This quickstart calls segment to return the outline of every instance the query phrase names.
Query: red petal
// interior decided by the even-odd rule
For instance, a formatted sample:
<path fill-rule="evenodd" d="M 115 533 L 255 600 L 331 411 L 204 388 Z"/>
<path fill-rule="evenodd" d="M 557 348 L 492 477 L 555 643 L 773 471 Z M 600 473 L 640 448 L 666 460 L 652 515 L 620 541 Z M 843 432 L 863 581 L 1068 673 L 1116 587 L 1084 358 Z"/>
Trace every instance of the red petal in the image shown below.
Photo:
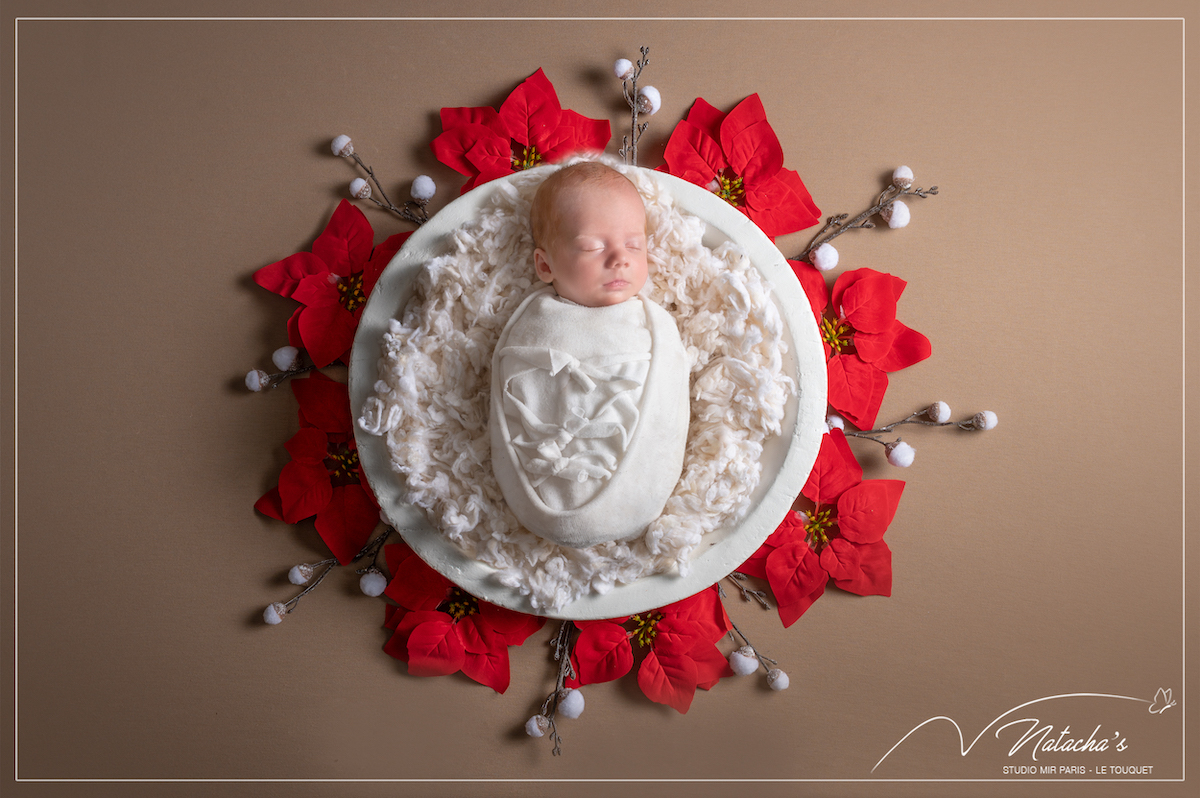
<path fill-rule="evenodd" d="M 733 672 L 729 665 L 727 658 L 713 644 L 705 644 L 698 647 L 689 653 L 696 666 L 697 674 L 697 686 L 702 689 L 708 690 L 717 684 L 720 678 L 732 676 Z"/>
<path fill-rule="evenodd" d="M 733 138 L 741 134 L 746 130 L 767 122 L 765 111 L 760 96 L 756 93 L 746 97 L 740 102 L 721 120 L 719 137 L 723 144 L 727 143 Z"/>
<path fill-rule="evenodd" d="M 855 355 L 837 355 L 830 359 L 828 366 L 828 402 L 861 430 L 872 429 L 888 385 L 888 378 L 886 373 L 872 364 L 865 363 Z"/>
<path fill-rule="evenodd" d="M 495 131 L 478 124 L 464 124 L 464 125 L 446 129 L 431 142 L 431 149 L 438 160 L 461 174 L 472 176 L 478 173 L 478 169 L 466 155 L 471 149 L 481 142 L 486 142 L 485 146 L 498 151 L 507 150 L 511 154 L 511 145 L 508 140 Z"/>
<path fill-rule="evenodd" d="M 429 613 L 435 616 L 415 625 L 408 638 L 407 645 L 409 674 L 416 676 L 441 676 L 456 672 L 462 668 L 465 660 L 465 651 L 452 619 L 446 613 Z M 402 622 L 401 629 L 408 620 L 407 616 Z M 424 613 L 412 613 L 411 615 L 427 615 Z"/>
<path fill-rule="evenodd" d="M 439 111 L 443 130 L 447 130 L 464 125 L 475 124 L 482 125 L 498 133 L 502 130 L 498 113 L 495 109 L 489 106 L 473 107 L 443 108 Z"/>
<path fill-rule="evenodd" d="M 822 582 L 822 577 L 827 575 L 819 566 L 819 559 L 806 542 L 798 541 L 779 548 L 767 559 L 767 575 L 773 593 L 778 601 L 782 604 L 794 603 L 812 592 L 814 588 Z"/>
<path fill-rule="evenodd" d="M 788 605 L 780 604 L 777 609 L 779 616 L 784 627 L 788 628 L 798 620 L 816 600 L 823 596 L 825 585 L 824 580 L 820 587 L 811 594 L 797 602 Z"/>
<path fill-rule="evenodd" d="M 831 504 L 846 490 L 862 481 L 862 469 L 852 453 L 843 431 L 835 428 L 822 437 L 819 454 L 803 490 L 802 494 L 818 505 Z"/>
<path fill-rule="evenodd" d="M 776 547 L 765 543 L 740 566 L 736 570 L 747 575 L 762 579 L 766 579 L 765 566 L 766 560 L 770 553 L 774 551 Z M 794 517 L 795 513 L 789 512 L 788 517 Z M 784 523 L 788 523 L 786 518 Z"/>
<path fill-rule="evenodd" d="M 808 262 L 794 260 L 787 260 L 799 280 L 812 308 L 816 320 L 819 325 L 828 302 L 828 291 L 823 274 Z"/>
<path fill-rule="evenodd" d="M 779 614 L 785 627 L 791 626 L 823 593 L 829 575 L 820 566 L 819 558 L 805 542 L 797 542 L 778 548 L 767 560 L 767 577 L 777 601 Z"/>
<path fill-rule="evenodd" d="M 852 542 L 863 544 L 880 541 L 894 516 L 905 485 L 901 480 L 867 480 L 848 490 L 838 500 L 837 522 L 841 535 Z"/>
<path fill-rule="evenodd" d="M 494 630 L 507 645 L 520 645 L 531 635 L 544 625 L 545 619 L 499 607 L 484 601 L 479 601 L 480 614 L 489 627 Z"/>
<path fill-rule="evenodd" d="M 889 334 L 892 338 L 890 347 L 873 364 L 886 372 L 893 372 L 910 366 L 931 356 L 931 345 L 927 337 L 897 321 Z M 859 341 L 862 335 L 855 335 L 856 349 L 862 357 L 862 346 Z"/>
<path fill-rule="evenodd" d="M 339 303 L 320 307 L 308 306 L 303 309 L 299 318 L 299 330 L 304 346 L 313 362 L 319 368 L 327 366 L 340 357 L 352 344 L 357 325 L 357 319 Z"/>
<path fill-rule="evenodd" d="M 305 277 L 327 275 L 330 271 L 330 267 L 318 257 L 310 252 L 301 252 L 257 270 L 253 277 L 255 282 L 266 289 L 286 297 L 291 297 L 299 284 Z"/>
<path fill-rule="evenodd" d="M 726 116 L 725 112 L 720 111 L 706 101 L 701 98 L 697 98 L 686 116 L 686 121 L 698 128 L 714 141 L 719 141 L 721 126 Z"/>
<path fill-rule="evenodd" d="M 296 523 L 317 513 L 327 505 L 332 498 L 333 490 L 328 473 L 323 464 L 304 461 L 293 461 L 285 465 L 281 471 L 279 482 L 279 490 L 284 520 L 288 523 Z"/>
<path fill-rule="evenodd" d="M 849 580 L 861 575 L 861 554 L 858 546 L 842 538 L 836 538 L 823 548 L 819 556 L 821 567 L 827 571 L 836 584 L 840 581 Z"/>
<path fill-rule="evenodd" d="M 574 136 L 580 149 L 595 150 L 603 150 L 612 137 L 610 124 L 608 120 L 590 118 L 569 109 L 563 109 L 559 127 L 569 127 L 575 130 Z"/>
<path fill-rule="evenodd" d="M 715 642 L 730 629 L 729 621 L 715 587 L 710 587 L 688 598 L 664 607 L 660 611 L 664 616 L 664 620 L 689 621 L 697 624 L 697 633 L 708 642 Z"/>
<path fill-rule="evenodd" d="M 839 312 L 838 308 L 844 304 L 843 295 L 848 289 L 863 280 L 875 281 L 876 285 L 870 291 L 884 293 L 890 292 L 892 306 L 897 303 L 907 284 L 904 280 L 893 275 L 881 272 L 868 268 L 863 268 L 845 272 L 839 276 L 832 291 L 831 302 L 835 312 Z"/>
<path fill-rule="evenodd" d="M 404 607 L 411 610 L 433 610 L 445 600 L 452 583 L 445 577 L 425 564 L 419 557 L 414 555 L 401 561 L 392 569 L 393 577 L 385 591 L 386 595 Z"/>
<path fill-rule="evenodd" d="M 658 622 L 656 628 L 657 634 L 653 643 L 653 649 L 663 654 L 685 654 L 698 646 L 709 642 L 709 630 L 701 623 L 694 619 L 668 615 Z"/>
<path fill-rule="evenodd" d="M 889 354 L 900 328 L 900 322 L 895 321 L 889 329 L 879 333 L 868 333 L 856 330 L 853 334 L 854 351 L 857 356 L 866 363 L 871 363 L 882 369 L 878 362 Z"/>
<path fill-rule="evenodd" d="M 766 118 L 765 112 L 758 94 L 746 98 L 730 111 L 722 123 L 719 140 L 735 173 L 741 176 L 745 184 L 749 185 L 764 181 L 776 175 L 782 167 L 784 159 L 781 144 Z"/>
<path fill-rule="evenodd" d="M 660 657 L 655 651 L 651 651 L 643 662 L 638 673 L 637 681 L 644 694 L 653 701 L 669 705 L 681 713 L 687 713 L 693 698 L 698 679 L 696 663 L 686 655 Z"/>
<path fill-rule="evenodd" d="M 512 173 L 514 169 L 512 161 L 513 157 L 512 147 L 509 141 L 493 137 L 487 137 L 479 140 L 467 150 L 466 157 L 479 175 L 491 175 L 490 179 Z"/>
<path fill-rule="evenodd" d="M 384 645 L 384 651 L 393 657 L 406 663 L 409 661 L 408 644 L 409 638 L 414 628 L 427 621 L 450 617 L 444 613 L 436 612 L 406 612 L 401 615 L 393 615 L 390 620 L 397 621 L 393 633 Z"/>
<path fill-rule="evenodd" d="M 410 611 L 392 604 L 385 604 L 385 612 L 384 627 L 392 630 L 396 630 L 403 619 Z"/>
<path fill-rule="evenodd" d="M 300 406 L 300 416 L 302 423 L 330 433 L 347 434 L 352 433 L 348 393 L 346 386 L 326 376 L 320 372 L 314 370 L 305 379 L 293 379 L 290 384 Z"/>
<path fill-rule="evenodd" d="M 699 129 L 685 121 L 681 121 L 675 127 L 665 147 L 664 156 L 669 173 L 698 185 L 707 186 L 719 172 L 728 166 L 719 144 Z"/>
<path fill-rule="evenodd" d="M 293 461 L 304 461 L 312 463 L 323 463 L 328 453 L 328 436 L 324 431 L 311 427 L 302 427 L 294 436 L 285 443 L 285 447 L 289 453 Z"/>
<path fill-rule="evenodd" d="M 477 185 L 488 182 L 496 177 L 492 176 L 482 179 L 479 174 L 475 174 L 469 178 L 460 189 L 460 194 L 464 194 L 476 187 Z"/>
<path fill-rule="evenodd" d="M 796 511 L 789 511 L 776 529 L 768 538 L 764 545 L 773 550 L 794 542 L 803 541 L 807 534 L 803 523 Z"/>
<path fill-rule="evenodd" d="M 379 276 L 395 255 L 403 244 L 412 233 L 405 232 L 388 237 L 382 244 L 375 247 L 370 258 L 363 271 L 363 291 L 365 296 L 369 296 L 378 280 Z"/>
<path fill-rule="evenodd" d="M 287 323 L 287 328 L 289 345 L 299 348 L 303 348 L 304 344 L 299 333 L 299 319 L 301 312 L 306 308 L 298 306 L 289 319 Z"/>
<path fill-rule="evenodd" d="M 499 178 L 515 173 L 511 166 L 511 162 L 507 162 L 492 169 L 491 167 L 483 169 L 465 184 L 462 193 L 464 193 L 478 186 Z"/>
<path fill-rule="evenodd" d="M 267 516 L 280 520 L 284 520 L 283 515 L 282 503 L 277 485 L 268 491 L 254 504 L 255 509 Z"/>
<path fill-rule="evenodd" d="M 558 126 L 562 109 L 554 88 L 540 68 L 512 92 L 499 109 L 500 121 L 508 135 L 518 143 L 525 146 L 538 143 L 550 131 Z"/>
<path fill-rule="evenodd" d="M 737 569 L 739 572 L 762 579 L 767 579 L 766 566 L 766 561 L 775 550 L 785 545 L 796 542 L 803 542 L 807 534 L 803 523 L 795 511 L 789 511 L 776 529 L 752 556 Z"/>
<path fill-rule="evenodd" d="M 868 333 L 880 333 L 888 331 L 896 321 L 896 297 L 893 291 L 890 275 L 872 275 L 856 281 L 843 291 L 835 311 L 857 330 Z"/>
<path fill-rule="evenodd" d="M 783 167 L 764 188 L 771 191 L 777 204 L 791 207 L 796 230 L 804 229 L 817 223 L 821 217 L 821 211 L 797 172 Z"/>
<path fill-rule="evenodd" d="M 315 524 L 316 529 L 330 550 L 343 565 L 349 563 L 366 544 L 371 534 L 380 522 L 379 509 L 373 498 L 359 485 L 346 485 L 333 488 L 333 494 L 329 503 L 317 513 Z"/>
<path fill-rule="evenodd" d="M 737 109 L 726 120 L 723 126 L 722 141 L 728 159 L 735 173 L 742 176 L 744 185 L 751 185 L 771 179 L 783 168 L 783 154 L 779 141 L 771 127 L 765 120 L 746 127 L 738 134 L 730 139 L 725 134 L 725 128 L 729 127 Z"/>
<path fill-rule="evenodd" d="M 574 153 L 582 151 L 602 151 L 611 137 L 610 127 L 607 120 L 598 120 L 585 117 L 573 111 L 564 109 L 561 113 L 559 125 L 552 130 L 546 132 L 537 144 L 539 151 L 545 161 L 556 162 Z"/>
<path fill-rule="evenodd" d="M 508 650 L 506 644 L 478 612 L 458 620 L 459 635 L 465 651 L 478 654 L 503 650 Z"/>
<path fill-rule="evenodd" d="M 746 213 L 768 236 L 775 237 L 807 228 L 819 221 L 820 212 L 797 173 L 788 169 L 780 169 L 774 176 L 757 182 L 746 184 Z"/>
<path fill-rule="evenodd" d="M 859 573 L 845 580 L 836 580 L 835 584 L 841 589 L 861 595 L 876 595 L 891 596 L 892 582 L 891 551 L 883 540 L 879 542 L 856 547 L 860 556 Z"/>
<path fill-rule="evenodd" d="M 292 294 L 292 298 L 308 307 L 325 307 L 339 305 L 340 301 L 336 285 L 331 279 L 337 279 L 329 273 L 304 277 L 300 282 Z"/>
<path fill-rule="evenodd" d="M 323 260 L 333 272 L 345 277 L 360 270 L 371 254 L 373 242 L 373 230 L 360 209 L 343 198 L 335 210 L 324 231 L 313 243 L 312 252 Z"/>
<path fill-rule="evenodd" d="M 461 669 L 464 675 L 502 694 L 506 691 L 510 683 L 510 661 L 507 647 L 501 646 L 498 650 L 479 653 L 466 651 Z"/>
<path fill-rule="evenodd" d="M 633 662 L 632 648 L 626 630 L 616 624 L 605 622 L 582 626 L 573 651 L 578 675 L 577 679 L 578 685 L 592 684 L 612 681 L 625 675 L 631 669 Z"/>
<path fill-rule="evenodd" d="M 410 557 L 416 556 L 409 546 L 403 542 L 395 544 L 389 544 L 384 547 L 384 551 L 385 559 L 389 573 L 395 574 L 399 565 Z"/>

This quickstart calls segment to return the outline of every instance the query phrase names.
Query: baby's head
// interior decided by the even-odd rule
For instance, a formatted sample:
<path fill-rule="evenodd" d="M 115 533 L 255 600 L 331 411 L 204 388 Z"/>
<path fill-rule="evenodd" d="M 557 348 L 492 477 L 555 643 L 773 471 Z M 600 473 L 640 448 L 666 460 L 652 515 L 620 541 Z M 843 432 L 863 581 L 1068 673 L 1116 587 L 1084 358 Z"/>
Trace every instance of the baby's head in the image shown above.
<path fill-rule="evenodd" d="M 581 305 L 592 307 L 613 305 L 632 298 L 641 290 L 647 279 L 646 230 L 646 212 L 640 194 L 630 180 L 612 168 L 596 162 L 581 162 L 560 169 L 548 177 L 539 188 L 532 203 L 531 223 L 535 247 L 534 257 L 537 273 L 542 282 L 551 283 L 560 296 Z"/>

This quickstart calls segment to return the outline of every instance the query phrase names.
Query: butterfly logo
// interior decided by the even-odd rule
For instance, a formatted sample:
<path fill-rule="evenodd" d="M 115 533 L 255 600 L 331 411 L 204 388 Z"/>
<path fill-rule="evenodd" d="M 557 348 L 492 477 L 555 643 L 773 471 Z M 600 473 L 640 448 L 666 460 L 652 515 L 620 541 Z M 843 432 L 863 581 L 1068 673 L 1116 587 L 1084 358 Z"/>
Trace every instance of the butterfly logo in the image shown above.
<path fill-rule="evenodd" d="M 1177 704 L 1172 698 L 1172 690 L 1169 688 L 1159 688 L 1156 693 L 1154 699 L 1149 708 L 1149 712 L 1153 714 L 1161 714 Z"/>

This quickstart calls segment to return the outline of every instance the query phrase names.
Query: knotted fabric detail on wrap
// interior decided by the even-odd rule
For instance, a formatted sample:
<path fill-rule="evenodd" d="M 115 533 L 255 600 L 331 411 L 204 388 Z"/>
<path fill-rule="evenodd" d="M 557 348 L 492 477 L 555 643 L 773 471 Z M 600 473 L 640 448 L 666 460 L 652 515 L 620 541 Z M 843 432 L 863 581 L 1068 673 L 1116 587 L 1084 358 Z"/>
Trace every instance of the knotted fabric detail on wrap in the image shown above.
<path fill-rule="evenodd" d="M 513 315 L 500 339 L 494 356 L 492 414 L 493 466 L 505 500 L 526 528 L 553 542 L 576 547 L 637 536 L 659 515 L 679 476 L 688 427 L 688 363 L 674 321 L 660 307 L 638 297 L 615 306 L 590 308 L 563 301 L 549 287 L 530 296 Z M 644 426 L 653 444 L 636 445 Z"/>

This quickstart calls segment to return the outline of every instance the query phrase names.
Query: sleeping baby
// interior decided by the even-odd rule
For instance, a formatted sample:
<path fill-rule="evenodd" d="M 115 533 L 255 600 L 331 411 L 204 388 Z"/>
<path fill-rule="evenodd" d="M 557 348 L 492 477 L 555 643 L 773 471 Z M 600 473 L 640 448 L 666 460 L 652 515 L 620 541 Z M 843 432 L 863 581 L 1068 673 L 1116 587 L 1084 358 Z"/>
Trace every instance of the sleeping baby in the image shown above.
<path fill-rule="evenodd" d="M 490 420 L 493 468 L 506 501 L 526 529 L 551 542 L 577 548 L 638 537 L 661 513 L 680 476 L 689 423 L 689 368 L 679 333 L 671 314 L 638 294 L 647 280 L 646 210 L 633 182 L 614 169 L 595 162 L 581 162 L 554 172 L 538 189 L 531 208 L 535 271 L 547 285 L 529 296 L 513 314 L 499 338 L 492 361 Z"/>

